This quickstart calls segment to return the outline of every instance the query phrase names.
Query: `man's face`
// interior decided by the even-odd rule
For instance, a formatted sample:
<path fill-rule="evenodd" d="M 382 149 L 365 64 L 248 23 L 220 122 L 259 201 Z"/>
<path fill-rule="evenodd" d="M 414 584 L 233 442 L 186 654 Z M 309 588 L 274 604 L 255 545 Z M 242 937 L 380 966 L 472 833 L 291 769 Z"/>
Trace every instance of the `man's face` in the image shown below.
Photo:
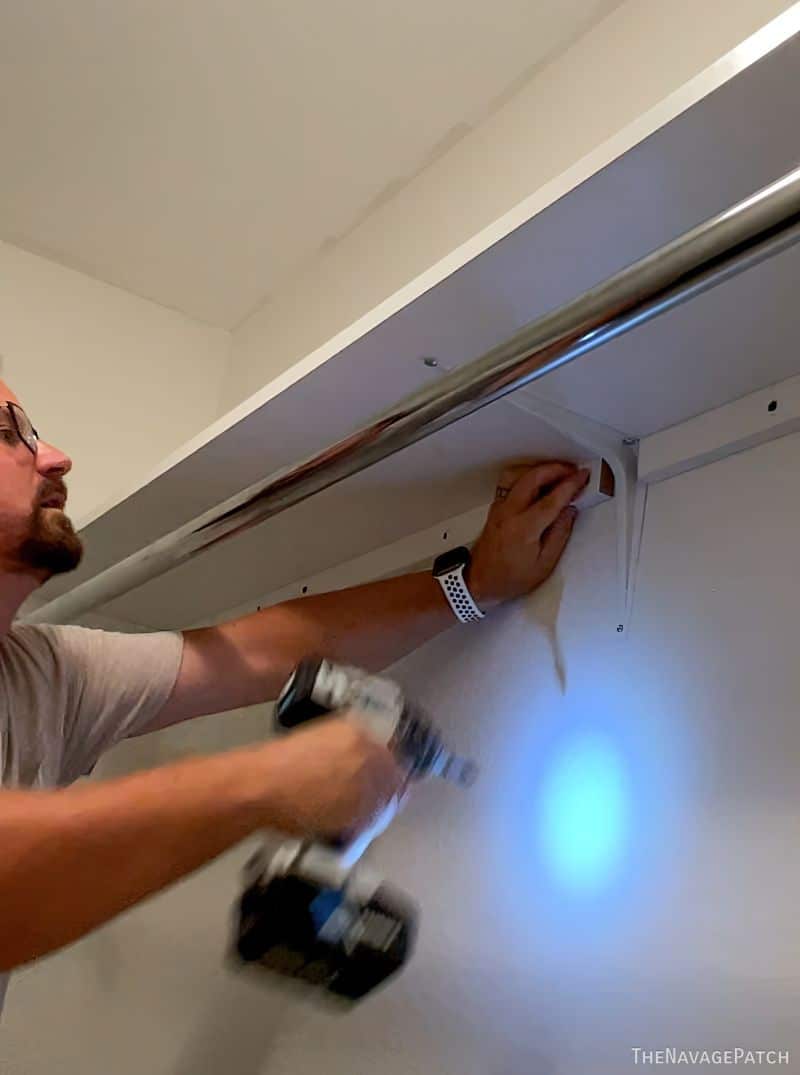
<path fill-rule="evenodd" d="M 44 442 L 40 442 L 35 455 L 20 438 L 7 407 L 0 406 L 0 569 L 17 573 L 28 573 L 43 581 L 55 574 L 72 570 L 79 564 L 82 554 L 82 544 L 64 510 L 67 494 L 64 478 L 71 468 L 71 461 L 63 454 Z M 20 403 L 5 382 L 0 380 L 0 402 Z"/>

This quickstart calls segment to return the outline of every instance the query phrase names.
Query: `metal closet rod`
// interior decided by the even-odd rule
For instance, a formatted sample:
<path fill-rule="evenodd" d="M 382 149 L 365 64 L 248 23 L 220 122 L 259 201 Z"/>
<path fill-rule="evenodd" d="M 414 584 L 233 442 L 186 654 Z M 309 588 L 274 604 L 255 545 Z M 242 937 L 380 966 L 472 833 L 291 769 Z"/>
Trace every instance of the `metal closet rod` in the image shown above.
<path fill-rule="evenodd" d="M 293 466 L 274 473 L 27 615 L 28 622 L 68 622 L 185 562 L 221 542 L 252 527 L 547 374 L 800 241 L 800 167 L 785 176 L 638 261 L 563 306 L 531 322 L 509 340 L 401 401 L 368 425 Z"/>

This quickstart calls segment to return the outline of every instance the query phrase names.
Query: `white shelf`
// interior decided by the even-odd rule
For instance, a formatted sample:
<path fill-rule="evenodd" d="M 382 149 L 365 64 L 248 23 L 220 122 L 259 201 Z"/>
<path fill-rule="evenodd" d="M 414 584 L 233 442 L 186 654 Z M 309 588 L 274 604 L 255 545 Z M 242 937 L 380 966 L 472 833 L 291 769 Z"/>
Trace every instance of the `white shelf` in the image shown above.
<path fill-rule="evenodd" d="M 326 446 L 438 374 L 420 361 L 429 354 L 451 368 L 475 357 L 533 319 L 707 217 L 737 201 L 797 165 L 795 95 L 791 91 L 800 76 L 800 43 L 793 40 L 726 84 L 501 241 L 296 382 L 284 375 L 280 393 L 259 393 L 259 406 L 222 423 L 164 466 L 146 485 L 93 518 L 84 529 L 89 552 L 79 573 L 51 582 L 41 597 L 51 599 L 270 472 Z M 321 572 L 466 511 L 488 499 L 498 465 L 513 458 L 558 455 L 583 459 L 585 451 L 503 400 L 108 605 L 103 611 L 117 619 L 148 626 L 179 626 L 200 621 Z M 561 370 L 535 386 L 536 394 L 634 436 L 648 435 L 799 372 L 796 341 L 800 318 L 796 281 L 800 276 L 800 251 L 793 250 Z"/>

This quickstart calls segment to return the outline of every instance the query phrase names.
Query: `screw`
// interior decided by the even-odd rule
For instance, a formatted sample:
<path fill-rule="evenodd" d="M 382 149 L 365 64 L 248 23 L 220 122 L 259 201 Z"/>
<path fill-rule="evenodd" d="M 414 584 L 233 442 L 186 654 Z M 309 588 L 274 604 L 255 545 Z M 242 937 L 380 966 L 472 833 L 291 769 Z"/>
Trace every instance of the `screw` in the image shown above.
<path fill-rule="evenodd" d="M 422 359 L 424 366 L 431 368 L 436 368 L 439 364 L 438 360 L 434 357 L 426 357 Z"/>

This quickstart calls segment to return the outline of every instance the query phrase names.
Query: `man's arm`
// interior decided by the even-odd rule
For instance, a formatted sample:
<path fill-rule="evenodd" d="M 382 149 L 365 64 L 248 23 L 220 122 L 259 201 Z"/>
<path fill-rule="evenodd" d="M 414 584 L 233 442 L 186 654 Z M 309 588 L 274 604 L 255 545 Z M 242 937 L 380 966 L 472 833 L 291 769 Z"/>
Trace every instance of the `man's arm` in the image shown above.
<path fill-rule="evenodd" d="M 388 750 L 370 737 L 354 720 L 328 719 L 279 741 L 210 757 L 194 759 L 115 780 L 91 782 L 56 791 L 0 791 L 0 971 L 7 971 L 75 940 L 122 911 L 191 872 L 253 832 L 268 826 L 301 836 L 337 835 L 364 827 L 401 787 L 404 778 Z"/>
<path fill-rule="evenodd" d="M 174 691 L 151 730 L 201 715 L 247 706 L 275 698 L 299 659 L 313 653 L 375 669 L 387 666 L 456 623 L 439 585 L 430 574 L 419 572 L 346 590 L 293 600 L 220 625 L 186 632 L 182 665 Z M 568 464 L 552 462 L 508 469 L 500 477 L 500 487 L 509 490 L 503 499 L 494 500 L 482 533 L 474 548 L 468 583 L 477 602 L 484 610 L 534 590 L 552 573 L 567 544 L 576 514 L 571 504 L 588 480 L 588 473 Z"/>

